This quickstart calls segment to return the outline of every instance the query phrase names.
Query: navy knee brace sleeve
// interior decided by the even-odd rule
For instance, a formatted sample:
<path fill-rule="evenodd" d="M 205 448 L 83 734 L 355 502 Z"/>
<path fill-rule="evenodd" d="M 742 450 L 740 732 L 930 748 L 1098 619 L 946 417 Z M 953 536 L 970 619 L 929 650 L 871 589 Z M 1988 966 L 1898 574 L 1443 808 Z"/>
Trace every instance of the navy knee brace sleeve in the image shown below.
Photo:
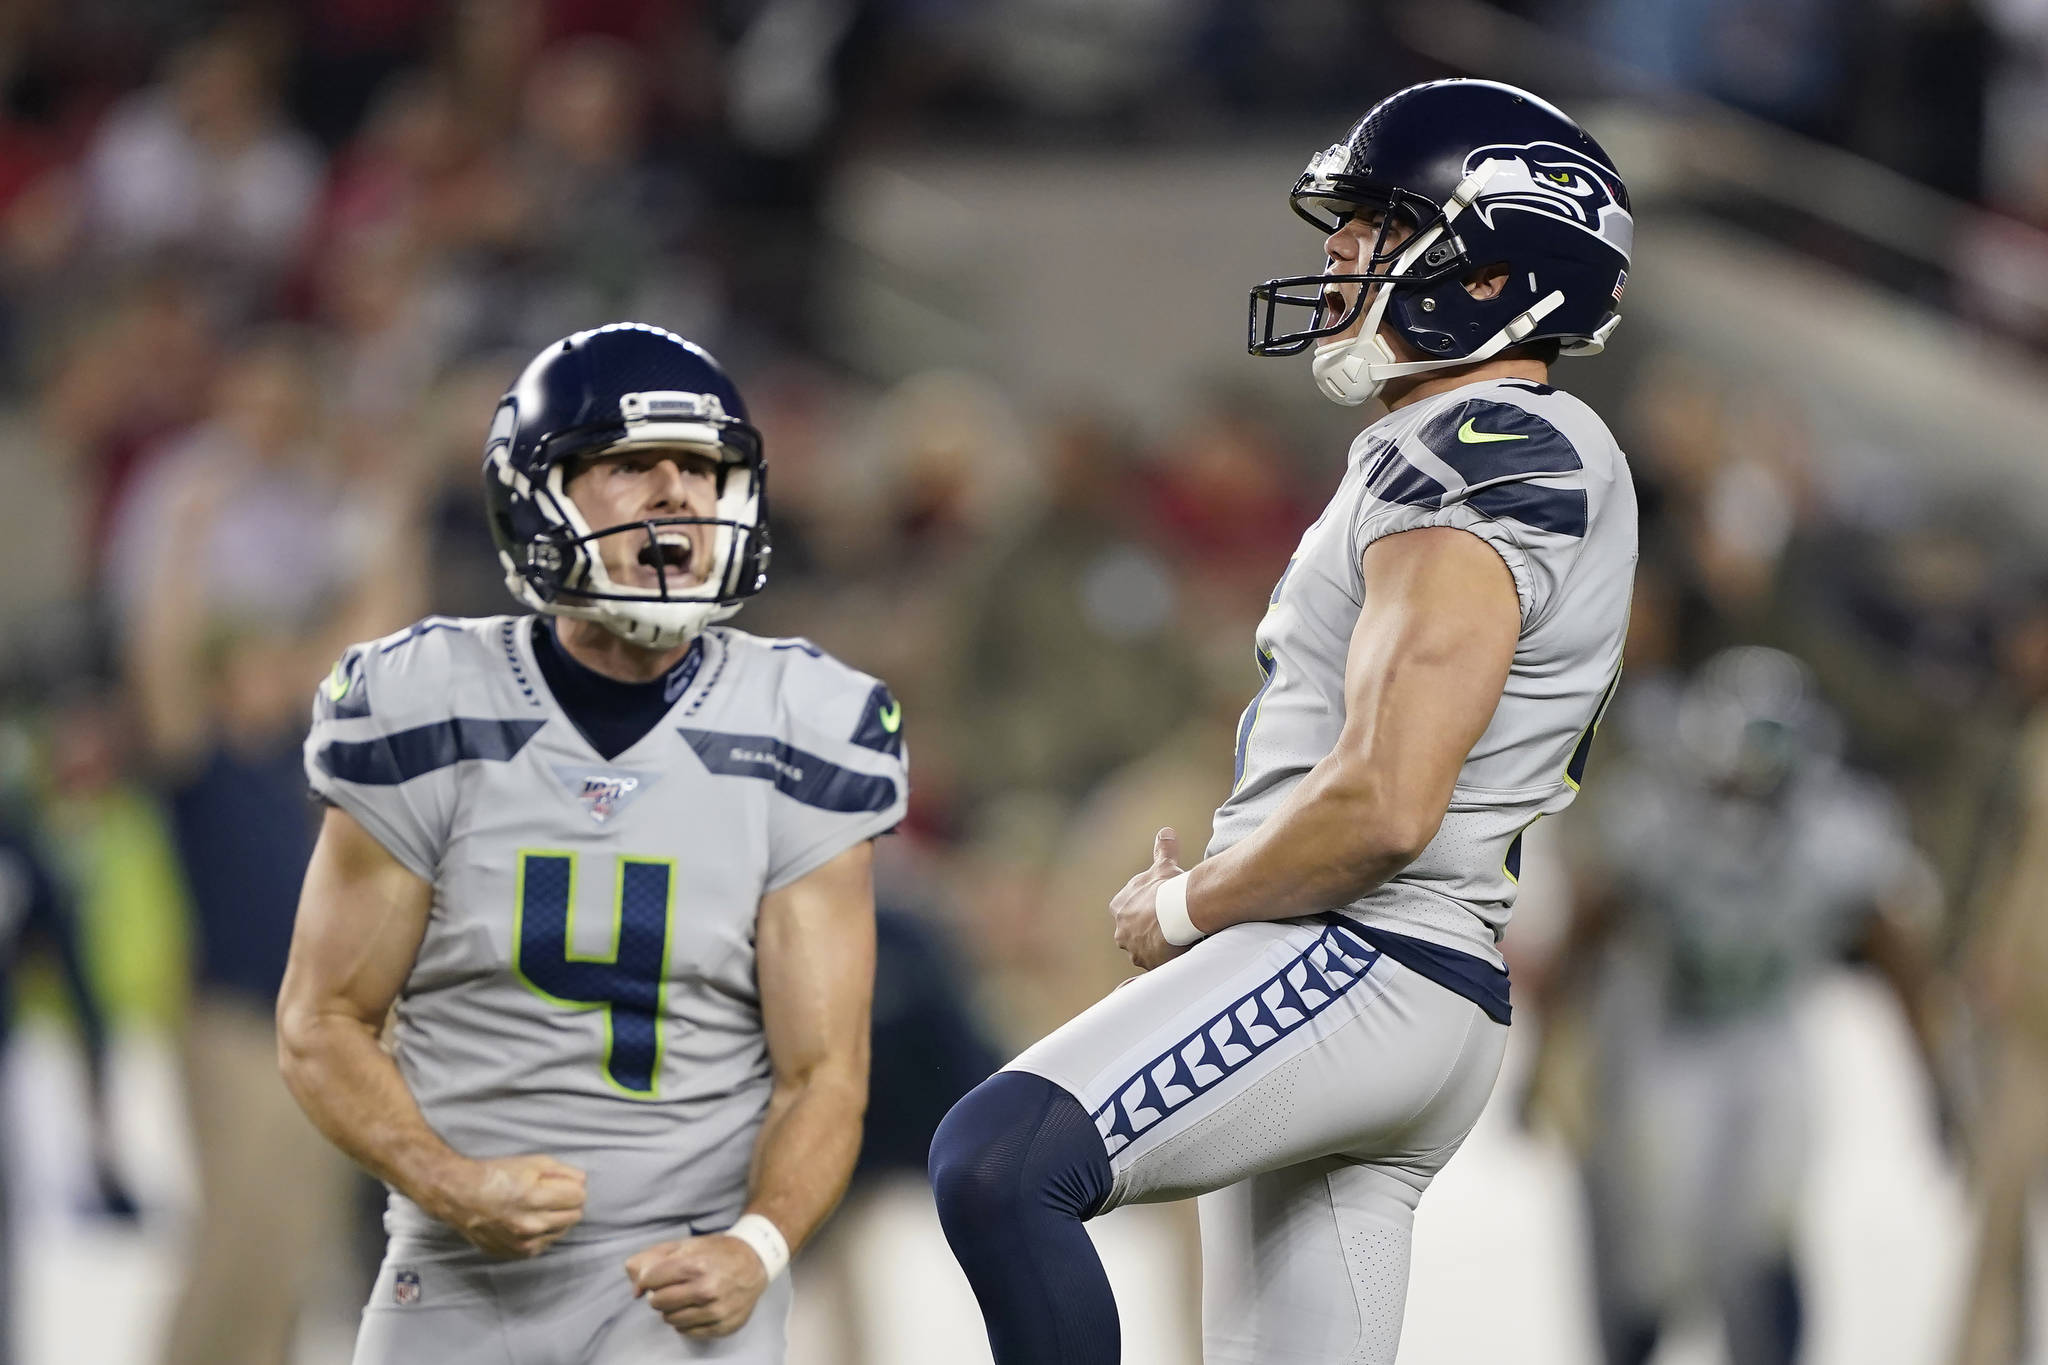
<path fill-rule="evenodd" d="M 1100 1262 L 1082 1225 L 1109 1194 L 1112 1176 L 1102 1140 L 1081 1104 L 1065 1090 L 1031 1073 L 1004 1071 L 992 1076 L 954 1106 L 935 1133 L 930 1154 L 930 1176 L 944 1232 L 981 1305 L 996 1365 L 1115 1365 L 1121 1351 L 1116 1306 Z"/>

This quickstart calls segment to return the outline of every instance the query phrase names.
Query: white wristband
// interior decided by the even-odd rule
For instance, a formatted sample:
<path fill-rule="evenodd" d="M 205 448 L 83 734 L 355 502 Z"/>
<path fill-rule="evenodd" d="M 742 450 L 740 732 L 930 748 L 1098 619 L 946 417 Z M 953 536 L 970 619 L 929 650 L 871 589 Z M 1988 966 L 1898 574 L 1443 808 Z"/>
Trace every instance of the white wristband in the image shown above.
<path fill-rule="evenodd" d="M 770 1282 L 783 1272 L 789 1262 L 790 1254 L 786 1239 L 773 1222 L 763 1215 L 747 1213 L 722 1234 L 741 1241 L 750 1247 L 759 1258 Z"/>
<path fill-rule="evenodd" d="M 1155 912 L 1164 937 L 1173 946 L 1188 946 L 1207 936 L 1192 923 L 1187 906 L 1187 888 L 1190 872 L 1182 872 L 1159 885 L 1156 895 Z"/>

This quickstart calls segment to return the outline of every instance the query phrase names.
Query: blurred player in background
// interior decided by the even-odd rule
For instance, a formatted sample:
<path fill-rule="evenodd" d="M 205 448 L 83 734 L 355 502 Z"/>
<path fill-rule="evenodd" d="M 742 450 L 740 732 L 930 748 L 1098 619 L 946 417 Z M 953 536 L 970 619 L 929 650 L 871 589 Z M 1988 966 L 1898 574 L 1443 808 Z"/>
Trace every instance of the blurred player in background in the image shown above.
<path fill-rule="evenodd" d="M 538 615 L 426 621 L 345 653 L 319 694 L 305 769 L 329 807 L 308 874 L 279 1011 L 284 1075 L 327 1136 L 390 1186 L 390 1247 L 357 1338 L 357 1365 L 782 1359 L 789 1294 L 782 1268 L 836 1202 L 853 1168 L 865 1100 L 874 932 L 869 842 L 901 820 L 907 796 L 900 709 L 885 687 L 798 640 L 766 640 L 716 625 L 763 585 L 768 557 L 762 447 L 737 390 L 708 354 L 657 327 L 620 323 L 569 337 L 539 354 L 500 403 L 485 450 L 487 503 L 511 591 Z M 378 1037 L 395 1003 L 392 1055 Z"/>
<path fill-rule="evenodd" d="M 346 644 L 413 617 L 423 577 L 390 488 L 377 508 L 356 505 L 321 434 L 317 353 L 298 332 L 254 332 L 233 349 L 214 384 L 205 418 L 150 460 L 121 504 L 108 554 L 133 714 L 147 771 L 163 804 L 195 930 L 192 994 L 183 1024 L 182 1063 L 202 1195 L 178 1301 L 165 1334 L 163 1365 L 285 1365 L 301 1308 L 311 1296 L 321 1248 L 346 1218 L 352 1175 L 295 1106 L 276 1073 L 275 1007 L 318 818 L 306 803 L 301 750 L 307 729 L 303 690 Z"/>
<path fill-rule="evenodd" d="M 1599 1323 L 1608 1365 L 1641 1365 L 1653 1356 L 1663 1329 L 1704 1298 L 1719 1316 L 1732 1365 L 1787 1365 L 1798 1357 L 1803 1312 L 1791 1241 L 1802 1181 L 1811 1088 L 1794 1013 L 1802 986 L 1852 950 L 1876 967 L 1897 995 L 1933 1075 L 1934 1003 L 1925 933 L 1934 883 L 1889 795 L 1834 760 L 1837 726 L 1799 661 L 1772 649 L 1744 646 L 1715 655 L 1682 689 L 1639 689 L 1629 713 L 1640 732 L 1628 769 L 1605 777 L 1595 797 L 1572 926 L 1536 999 L 1549 1055 L 1566 998 L 1587 998 L 1595 1051 L 1583 1173 L 1590 1206 Z M 1535 1074 L 1559 1075 L 1544 1055 Z"/>
<path fill-rule="evenodd" d="M 1326 269 L 1254 289 L 1251 349 L 1262 354 L 1314 353 L 1318 387 L 1344 405 L 1382 399 L 1390 412 L 1355 441 L 1339 491 L 1283 572 L 1255 642 L 1263 683 L 1238 728 L 1236 788 L 1218 812 L 1206 862 L 1183 872 L 1172 829 L 1113 904 L 1116 940 L 1146 973 L 1021 1055 L 953 1109 L 933 1143 L 932 1176 L 947 1236 L 980 1302 L 998 1365 L 1107 1365 L 1121 1354 L 1116 1304 L 1081 1220 L 1124 1204 L 1202 1196 L 1205 1360 L 1280 1365 L 1394 1361 L 1405 1299 L 1413 1212 L 1424 1189 L 1465 1138 L 1491 1091 L 1507 1038 L 1509 981 L 1497 945 L 1514 901 L 1523 830 L 1571 803 L 1619 667 L 1636 553 L 1635 497 L 1621 452 L 1597 415 L 1547 382 L 1559 352 L 1597 353 L 1615 326 L 1633 240 L 1627 194 L 1608 155 L 1568 117 L 1524 91 L 1485 81 L 1440 81 L 1392 94 L 1310 164 L 1291 194 L 1294 210 L 1325 233 Z M 1284 306 L 1309 310 L 1300 330 L 1275 327 Z"/>

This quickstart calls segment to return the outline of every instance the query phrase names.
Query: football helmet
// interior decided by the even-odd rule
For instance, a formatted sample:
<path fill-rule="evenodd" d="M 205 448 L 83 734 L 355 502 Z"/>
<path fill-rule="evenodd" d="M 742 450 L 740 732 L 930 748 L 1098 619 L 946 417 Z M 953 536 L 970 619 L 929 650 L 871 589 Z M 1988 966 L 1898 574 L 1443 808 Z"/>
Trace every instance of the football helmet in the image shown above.
<path fill-rule="evenodd" d="M 1722 650 L 1705 662 L 1681 690 L 1674 719 L 1678 762 L 1709 787 L 1761 800 L 1780 789 L 1789 777 L 1811 761 L 1833 758 L 1840 745 L 1839 721 L 1819 695 L 1815 680 L 1805 664 L 1787 653 L 1763 646 L 1738 646 Z"/>
<path fill-rule="evenodd" d="M 484 470 L 489 523 L 511 593 L 536 612 L 596 621 L 628 641 L 652 648 L 672 648 L 733 613 L 765 584 L 770 553 L 762 443 L 736 387 L 712 355 L 660 327 L 618 322 L 554 342 L 532 360 L 499 403 L 486 440 Z M 573 462 L 629 448 L 688 448 L 717 461 L 716 515 L 663 517 L 592 528 L 564 490 Z M 598 543 L 617 534 L 644 538 L 639 554 L 657 570 L 658 587 L 648 588 L 615 583 L 604 566 Z M 679 526 L 711 526 L 712 560 L 700 581 L 687 582 L 659 547 Z"/>
<path fill-rule="evenodd" d="M 1294 355 L 1319 342 L 1313 370 L 1326 396 L 1347 406 L 1372 399 L 1390 378 L 1482 362 L 1512 346 L 1555 337 L 1566 355 L 1595 355 L 1615 329 L 1633 246 L 1633 222 L 1626 187 L 1605 151 L 1568 116 L 1527 91 L 1491 81 L 1456 79 L 1413 85 L 1380 101 L 1338 142 L 1313 158 L 1289 196 L 1295 212 L 1326 235 L 1363 211 L 1385 215 L 1361 271 L 1274 278 L 1251 289 L 1248 349 L 1255 355 Z M 1504 288 L 1492 299 L 1474 299 L 1460 284 L 1470 273 L 1498 265 L 1508 268 Z M 1424 359 L 1402 361 L 1379 333 L 1384 321 Z M 1308 325 L 1286 331 L 1277 320 L 1283 308 L 1309 309 Z M 1326 290 L 1357 284 L 1357 296 L 1342 310 L 1331 307 Z M 1357 338 L 1323 341 L 1348 328 L 1365 313 Z M 1395 221 L 1411 230 L 1405 240 L 1389 241 Z"/>

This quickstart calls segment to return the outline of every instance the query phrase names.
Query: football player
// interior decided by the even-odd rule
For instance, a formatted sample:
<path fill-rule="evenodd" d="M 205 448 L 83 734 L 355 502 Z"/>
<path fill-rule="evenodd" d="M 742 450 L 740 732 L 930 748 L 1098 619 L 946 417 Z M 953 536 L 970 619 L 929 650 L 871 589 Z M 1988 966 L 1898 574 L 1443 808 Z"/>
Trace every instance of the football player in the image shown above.
<path fill-rule="evenodd" d="M 1400 90 L 1374 107 L 1295 182 L 1292 207 L 1324 235 L 1326 269 L 1253 289 L 1250 347 L 1257 354 L 1312 354 L 1317 385 L 1340 404 L 1382 400 L 1390 411 L 1354 441 L 1340 488 L 1282 573 L 1255 641 L 1261 685 L 1238 726 L 1235 788 L 1218 812 L 1205 861 L 1184 870 L 1172 829 L 1112 904 L 1115 938 L 1144 973 L 1045 1039 L 958 1103 L 934 1139 L 931 1170 L 945 1232 L 980 1301 L 998 1365 L 1097 1365 L 1119 1358 L 1116 1306 L 1081 1220 L 1128 1203 L 1201 1196 L 1207 1362 L 1392 1362 L 1402 1321 L 1413 1213 L 1421 1193 L 1465 1138 L 1493 1087 L 1509 1024 L 1509 980 L 1497 946 L 1515 898 L 1523 831 L 1574 799 L 1599 713 L 1617 678 L 1636 555 L 1636 503 L 1622 455 L 1598 415 L 1548 382 L 1551 360 L 1598 351 L 1614 329 L 1633 238 L 1626 191 L 1608 155 L 1576 123 L 1532 94 L 1490 82 L 1457 79 Z M 1289 305 L 1308 313 L 1292 331 L 1278 320 Z"/>
<path fill-rule="evenodd" d="M 488 513 L 512 594 L 537 615 L 435 619 L 347 651 L 317 695 L 306 773 L 329 809 L 307 874 L 279 1014 L 283 1071 L 302 1105 L 334 1142 L 390 1187 L 388 1251 L 359 1332 L 356 1365 L 782 1360 L 789 1292 L 782 1268 L 839 1197 L 854 1163 L 865 1099 L 874 936 L 869 842 L 902 819 L 907 792 L 900 709 L 885 687 L 798 640 L 761 639 L 718 625 L 763 585 L 768 560 L 761 441 L 731 380 L 702 349 L 655 327 L 623 323 L 569 336 L 536 356 L 498 406 L 484 454 Z"/>
<path fill-rule="evenodd" d="M 1932 960 L 1914 927 L 1935 883 L 1888 794 L 1834 760 L 1836 725 L 1802 663 L 1776 649 L 1728 649 L 1707 662 L 1670 705 L 1638 705 L 1629 714 L 1648 716 L 1631 762 L 1603 782 L 1593 802 L 1571 930 L 1537 1002 L 1549 1054 L 1564 988 L 1589 1000 L 1595 1086 L 1584 1158 L 1600 1325 L 1608 1365 L 1641 1365 L 1653 1356 L 1664 1327 L 1704 1299 L 1719 1316 L 1731 1365 L 1788 1365 L 1800 1355 L 1802 1301 L 1792 1255 L 1793 1223 L 1803 1184 L 1810 1085 L 1793 1008 L 1816 974 L 1854 949 L 1885 977 L 1930 1067 L 1938 1052 Z"/>

